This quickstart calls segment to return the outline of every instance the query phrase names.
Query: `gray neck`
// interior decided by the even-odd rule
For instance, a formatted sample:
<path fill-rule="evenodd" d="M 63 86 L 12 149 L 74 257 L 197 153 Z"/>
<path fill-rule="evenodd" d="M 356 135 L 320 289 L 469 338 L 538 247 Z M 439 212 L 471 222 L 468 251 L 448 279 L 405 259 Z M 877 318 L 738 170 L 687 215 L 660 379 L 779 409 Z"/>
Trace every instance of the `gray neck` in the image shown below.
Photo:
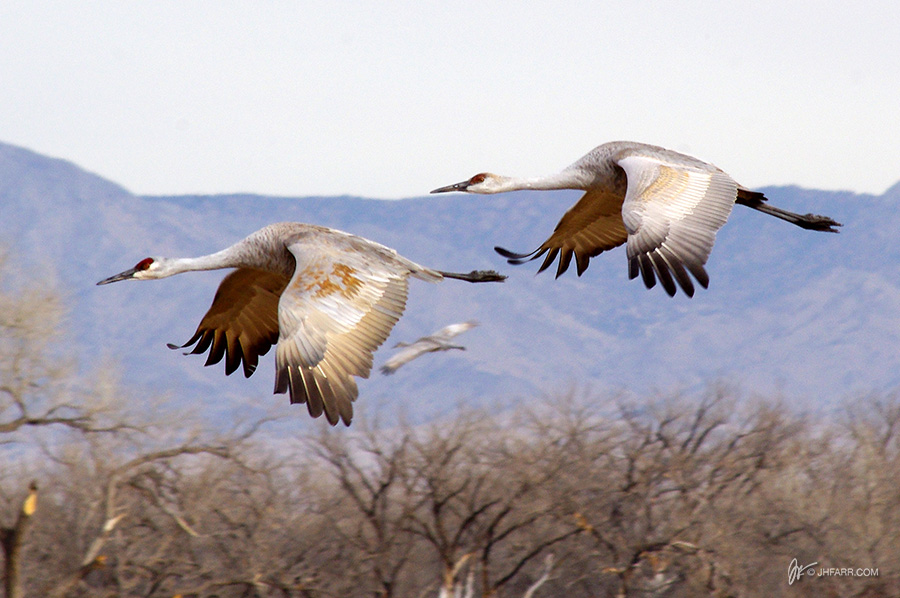
<path fill-rule="evenodd" d="M 224 250 L 203 256 L 178 258 L 158 258 L 161 268 L 157 277 L 166 277 L 188 272 L 220 269 L 238 267 L 244 265 L 235 254 L 234 247 L 230 247 Z"/>
<path fill-rule="evenodd" d="M 223 250 L 205 256 L 201 256 L 193 258 L 187 258 L 183 261 L 185 266 L 192 270 L 212 270 L 226 268 L 238 267 L 242 265 L 243 260 L 238 259 L 232 246 Z"/>
<path fill-rule="evenodd" d="M 516 189 L 535 190 L 580 189 L 583 189 L 591 183 L 578 171 L 566 169 L 560 172 L 543 176 L 512 179 L 511 182 Z"/>

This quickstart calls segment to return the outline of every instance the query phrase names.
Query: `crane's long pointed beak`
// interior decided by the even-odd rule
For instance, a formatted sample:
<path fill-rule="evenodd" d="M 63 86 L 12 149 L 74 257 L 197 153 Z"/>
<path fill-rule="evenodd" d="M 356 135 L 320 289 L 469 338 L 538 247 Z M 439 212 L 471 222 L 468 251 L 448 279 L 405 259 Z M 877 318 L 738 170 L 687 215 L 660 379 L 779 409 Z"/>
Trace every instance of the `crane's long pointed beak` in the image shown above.
<path fill-rule="evenodd" d="M 136 272 L 136 268 L 132 268 L 103 280 L 99 281 L 96 285 L 103 285 L 118 281 L 132 279 Z"/>
<path fill-rule="evenodd" d="M 430 193 L 432 194 L 450 192 L 456 191 L 465 192 L 469 185 L 469 180 L 465 181 L 432 190 Z"/>

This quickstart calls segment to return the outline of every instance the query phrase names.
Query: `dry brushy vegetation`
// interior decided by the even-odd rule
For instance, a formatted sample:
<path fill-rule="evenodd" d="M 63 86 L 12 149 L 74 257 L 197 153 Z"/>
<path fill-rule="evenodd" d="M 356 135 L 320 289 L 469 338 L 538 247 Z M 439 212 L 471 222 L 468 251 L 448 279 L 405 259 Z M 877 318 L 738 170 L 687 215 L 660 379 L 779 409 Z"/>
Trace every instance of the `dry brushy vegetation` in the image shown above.
<path fill-rule="evenodd" d="M 0 516 L 7 595 L 77 597 L 456 597 L 859 596 L 900 596 L 900 398 L 895 393 L 861 398 L 846 409 L 812 419 L 774 401 L 743 399 L 727 388 L 714 386 L 700 396 L 629 399 L 568 396 L 498 414 L 464 410 L 445 420 L 421 426 L 393 423 L 379 427 L 364 415 L 348 430 L 322 427 L 313 437 L 263 441 L 258 432 L 265 422 L 249 422 L 227 431 L 206 432 L 188 417 L 127 410 L 129 393 L 98 374 L 89 387 L 78 381 L 56 351 L 61 308 L 54 292 L 12 289 L 0 279 Z M 788 566 L 792 559 L 819 567 L 878 568 L 878 577 L 805 577 L 788 586 Z"/>

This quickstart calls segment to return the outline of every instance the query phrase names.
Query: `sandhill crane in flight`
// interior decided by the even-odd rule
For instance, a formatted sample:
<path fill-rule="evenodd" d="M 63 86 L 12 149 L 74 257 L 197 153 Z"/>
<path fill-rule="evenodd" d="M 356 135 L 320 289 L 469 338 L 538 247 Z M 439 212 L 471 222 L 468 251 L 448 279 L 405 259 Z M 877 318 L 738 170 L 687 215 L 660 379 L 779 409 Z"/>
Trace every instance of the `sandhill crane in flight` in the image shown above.
<path fill-rule="evenodd" d="M 399 342 L 394 347 L 402 347 L 402 350 L 393 355 L 381 368 L 381 372 L 386 375 L 393 374 L 397 369 L 424 354 L 431 352 L 445 351 L 454 349 L 465 350 L 464 346 L 451 344 L 452 339 L 478 325 L 477 321 L 471 320 L 466 322 L 451 324 L 427 336 L 422 337 L 412 343 Z"/>
<path fill-rule="evenodd" d="M 647 288 L 653 288 L 657 278 L 670 297 L 677 293 L 676 281 L 688 296 L 693 296 L 694 286 L 688 272 L 706 289 L 709 278 L 704 267 L 714 243 L 716 232 L 725 224 L 735 202 L 811 230 L 834 232 L 840 224 L 825 216 L 796 214 L 769 205 L 764 195 L 741 186 L 719 168 L 695 158 L 664 148 L 635 142 L 617 141 L 601 145 L 559 173 L 535 178 L 515 178 L 484 172 L 459 183 L 435 189 L 432 193 L 456 191 L 484 194 L 521 190 L 581 189 L 586 193 L 564 215 L 549 238 L 531 253 L 515 253 L 500 247 L 494 248 L 512 264 L 520 264 L 546 255 L 538 273 L 549 267 L 558 256 L 557 278 L 567 270 L 574 256 L 579 277 L 586 270 L 592 257 L 625 243 L 630 280 L 640 273 Z"/>
<path fill-rule="evenodd" d="M 242 363 L 245 377 L 249 377 L 257 368 L 258 358 L 276 344 L 275 394 L 289 392 L 291 403 L 306 403 L 312 418 L 324 414 L 332 426 L 340 419 L 348 426 L 352 418 L 352 404 L 359 392 L 353 376 L 367 378 L 371 370 L 374 351 L 384 342 L 405 309 L 409 276 L 432 283 L 447 277 L 472 282 L 499 282 L 506 278 L 492 271 L 475 271 L 465 274 L 440 271 L 421 266 L 399 255 L 396 251 L 364 238 L 320 226 L 298 223 L 280 223 L 267 226 L 222 251 L 196 258 L 147 257 L 134 267 L 96 283 L 102 285 L 123 280 L 154 280 L 190 271 L 235 268 L 220 284 L 212 304 L 190 340 L 175 349 L 196 345 L 190 353 L 197 354 L 210 350 L 206 365 L 216 364 L 224 358 L 226 375 L 233 373 Z"/>

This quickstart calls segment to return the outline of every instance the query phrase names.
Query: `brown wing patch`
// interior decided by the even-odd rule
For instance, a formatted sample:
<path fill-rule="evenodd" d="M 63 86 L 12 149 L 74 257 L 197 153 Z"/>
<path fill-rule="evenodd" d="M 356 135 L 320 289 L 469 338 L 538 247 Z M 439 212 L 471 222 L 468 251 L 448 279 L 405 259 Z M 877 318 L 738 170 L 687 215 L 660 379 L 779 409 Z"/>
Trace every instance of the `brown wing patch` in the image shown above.
<path fill-rule="evenodd" d="M 538 272 L 542 272 L 549 267 L 559 255 L 559 261 L 556 276 L 558 277 L 567 270 L 574 256 L 576 263 L 577 272 L 579 276 L 588 268 L 590 258 L 624 243 L 627 239 L 627 233 L 622 221 L 621 210 L 624 199 L 624 193 L 598 189 L 588 191 L 565 214 L 556 226 L 552 235 L 536 250 L 528 254 L 517 254 L 501 248 L 494 248 L 497 252 L 506 257 L 511 264 L 520 264 L 547 254 Z"/>
<path fill-rule="evenodd" d="M 278 301 L 289 280 L 284 276 L 246 268 L 239 268 L 227 275 L 220 284 L 210 309 L 206 313 L 193 336 L 183 345 L 168 345 L 172 349 L 185 348 L 197 344 L 189 354 L 200 354 L 210 350 L 206 365 L 212 365 L 225 358 L 227 375 L 233 373 L 242 362 L 245 377 L 252 375 L 258 364 L 258 356 L 266 354 L 278 339 Z"/>

